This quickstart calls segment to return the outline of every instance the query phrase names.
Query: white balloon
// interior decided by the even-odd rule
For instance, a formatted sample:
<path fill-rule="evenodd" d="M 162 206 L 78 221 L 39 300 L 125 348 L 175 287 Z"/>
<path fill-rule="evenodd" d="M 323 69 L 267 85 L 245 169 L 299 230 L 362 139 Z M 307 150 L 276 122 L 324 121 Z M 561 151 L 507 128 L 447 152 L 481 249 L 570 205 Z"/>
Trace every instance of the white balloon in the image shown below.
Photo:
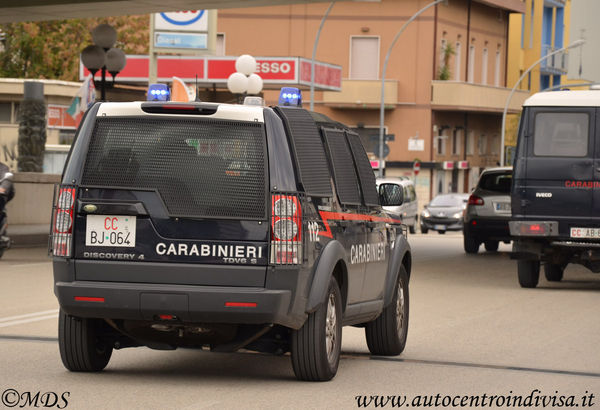
<path fill-rule="evenodd" d="M 262 91 L 263 85 L 263 81 L 261 77 L 259 75 L 255 74 L 251 74 L 248 78 L 247 93 L 250 94 L 258 94 Z"/>
<path fill-rule="evenodd" d="M 230 75 L 227 81 L 227 86 L 230 92 L 234 94 L 241 94 L 247 91 L 248 85 L 248 77 L 240 72 L 235 72 Z"/>
<path fill-rule="evenodd" d="M 235 67 L 237 71 L 246 75 L 250 75 L 256 71 L 256 62 L 255 58 L 248 54 L 244 54 L 237 58 L 235 63 Z"/>

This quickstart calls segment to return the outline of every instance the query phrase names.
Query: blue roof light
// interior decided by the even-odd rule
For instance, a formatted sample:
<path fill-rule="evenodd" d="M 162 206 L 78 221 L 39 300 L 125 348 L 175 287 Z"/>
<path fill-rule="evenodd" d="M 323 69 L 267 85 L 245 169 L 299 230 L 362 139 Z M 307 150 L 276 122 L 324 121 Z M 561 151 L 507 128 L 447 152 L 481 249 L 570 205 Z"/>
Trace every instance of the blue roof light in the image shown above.
<path fill-rule="evenodd" d="M 168 101 L 170 98 L 170 92 L 168 86 L 165 84 L 160 84 L 152 84 L 149 86 L 147 98 L 148 101 Z"/>
<path fill-rule="evenodd" d="M 290 87 L 283 87 L 280 92 L 280 95 L 278 105 L 283 106 L 292 106 L 301 107 L 302 103 L 301 93 L 298 88 Z"/>

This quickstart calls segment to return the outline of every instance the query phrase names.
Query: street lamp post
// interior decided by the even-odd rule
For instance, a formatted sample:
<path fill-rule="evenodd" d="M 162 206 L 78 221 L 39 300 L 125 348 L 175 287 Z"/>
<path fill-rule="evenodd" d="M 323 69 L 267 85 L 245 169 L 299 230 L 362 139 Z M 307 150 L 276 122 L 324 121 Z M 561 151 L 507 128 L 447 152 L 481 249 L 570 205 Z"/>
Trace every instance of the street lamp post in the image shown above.
<path fill-rule="evenodd" d="M 584 44 L 586 40 L 579 39 L 567 46 L 556 50 L 542 57 L 532 64 L 521 76 L 512 88 L 507 98 L 503 112 L 501 128 L 501 143 L 500 162 L 501 166 L 504 166 L 505 156 L 504 148 L 506 127 L 506 118 L 509 105 L 510 101 L 518 86 L 521 82 L 535 66 L 552 56 L 568 49 L 578 47 Z"/>
<path fill-rule="evenodd" d="M 384 97 L 385 79 L 387 67 L 392 49 L 400 36 L 409 24 L 417 18 L 421 14 L 431 7 L 443 2 L 447 4 L 448 0 L 436 0 L 421 9 L 408 19 L 400 29 L 394 38 L 388 49 L 385 59 L 382 72 L 381 85 L 380 117 L 379 136 L 379 150 L 378 154 L 379 158 L 379 176 L 383 178 L 383 167 L 384 145 Z"/>
<path fill-rule="evenodd" d="M 116 42 L 117 36 L 116 30 L 111 26 L 107 24 L 101 24 L 92 30 L 92 37 L 95 44 L 87 46 L 82 52 L 81 55 L 82 64 L 90 71 L 93 79 L 97 70 L 101 70 L 101 100 L 106 101 L 106 73 L 107 71 L 113 76 L 113 85 L 116 75 L 125 67 L 126 61 L 125 53 L 121 50 L 113 47 Z"/>
<path fill-rule="evenodd" d="M 314 111 L 314 95 L 315 69 L 314 64 L 315 66 L 316 51 L 322 29 L 325 22 L 331 10 L 335 3 L 335 0 L 331 2 L 324 15 L 319 26 L 314 43 L 311 61 L 311 70 L 310 93 L 310 111 Z"/>

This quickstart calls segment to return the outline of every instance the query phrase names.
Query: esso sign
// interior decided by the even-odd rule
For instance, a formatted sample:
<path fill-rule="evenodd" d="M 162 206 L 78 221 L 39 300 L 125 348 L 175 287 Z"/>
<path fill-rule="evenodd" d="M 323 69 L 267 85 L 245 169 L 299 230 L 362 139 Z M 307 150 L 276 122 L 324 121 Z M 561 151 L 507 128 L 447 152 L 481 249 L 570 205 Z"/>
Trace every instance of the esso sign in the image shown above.
<path fill-rule="evenodd" d="M 203 10 L 192 10 L 188 11 L 182 11 L 176 12 L 160 13 L 160 15 L 163 19 L 172 24 L 179 25 L 187 25 L 192 24 L 197 21 L 201 18 L 205 11 Z"/>
<path fill-rule="evenodd" d="M 262 74 L 277 74 L 281 73 L 286 74 L 290 72 L 292 68 L 290 63 L 288 62 L 267 61 L 257 62 L 257 73 Z"/>

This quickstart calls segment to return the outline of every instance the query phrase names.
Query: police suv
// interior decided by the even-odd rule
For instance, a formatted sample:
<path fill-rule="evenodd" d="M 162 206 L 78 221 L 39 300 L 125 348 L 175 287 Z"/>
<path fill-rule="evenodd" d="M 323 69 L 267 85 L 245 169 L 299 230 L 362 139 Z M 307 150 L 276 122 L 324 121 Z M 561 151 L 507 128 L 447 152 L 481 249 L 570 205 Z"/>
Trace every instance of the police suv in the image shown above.
<path fill-rule="evenodd" d="M 143 345 L 154 349 L 197 348 L 223 352 L 241 349 L 279 354 L 290 351 L 294 372 L 300 380 L 329 380 L 336 374 L 341 348 L 342 325 L 364 326 L 369 349 L 375 355 L 398 355 L 404 350 L 408 325 L 411 252 L 401 223 L 382 211 L 373 172 L 359 136 L 340 123 L 293 105 L 272 107 L 207 103 L 132 102 L 128 103 L 96 103 L 87 113 L 77 133 L 55 198 L 51 242 L 55 283 L 54 290 L 60 304 L 59 337 L 60 354 L 65 367 L 72 371 L 100 371 L 108 364 L 112 350 Z M 283 98 L 284 105 L 299 99 L 288 92 Z"/>
<path fill-rule="evenodd" d="M 544 263 L 544 273 L 548 281 L 562 281 L 564 268 L 570 263 L 582 264 L 594 272 L 600 272 L 600 121 L 600 91 L 558 91 L 537 93 L 525 101 L 521 119 L 511 195 L 512 219 L 509 224 L 513 242 L 513 258 L 518 259 L 518 278 L 521 286 L 529 288 L 538 286 L 540 263 Z"/>

